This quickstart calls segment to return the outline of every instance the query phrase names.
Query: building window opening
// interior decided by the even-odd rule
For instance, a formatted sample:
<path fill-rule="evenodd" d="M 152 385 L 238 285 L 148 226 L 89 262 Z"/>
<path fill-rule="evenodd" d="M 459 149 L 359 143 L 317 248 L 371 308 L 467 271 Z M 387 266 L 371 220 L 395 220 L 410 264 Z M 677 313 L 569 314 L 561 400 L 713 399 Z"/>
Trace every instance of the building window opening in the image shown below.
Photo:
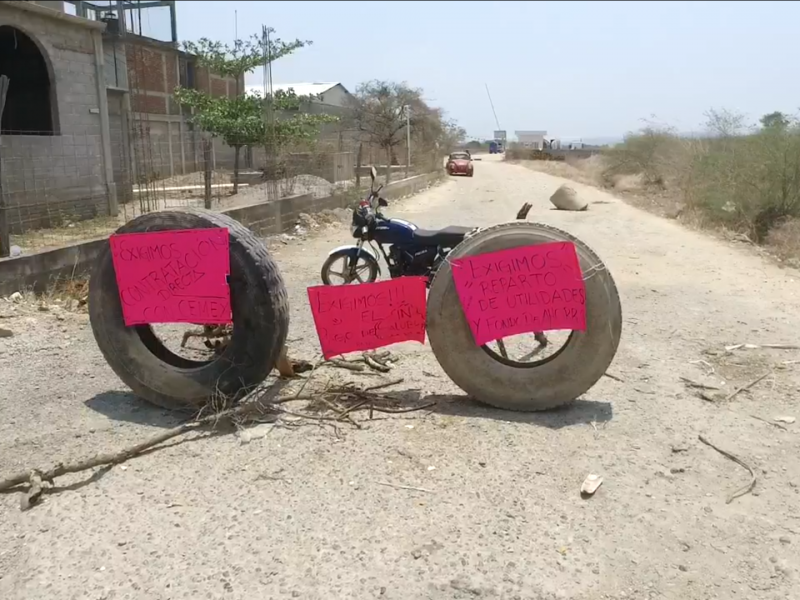
<path fill-rule="evenodd" d="M 54 135 L 53 102 L 51 92 L 51 83 L 45 59 L 34 41 L 22 31 L 10 26 L 0 26 L 0 74 L 9 77 L 9 84 L 0 129 L 2 135 Z"/>

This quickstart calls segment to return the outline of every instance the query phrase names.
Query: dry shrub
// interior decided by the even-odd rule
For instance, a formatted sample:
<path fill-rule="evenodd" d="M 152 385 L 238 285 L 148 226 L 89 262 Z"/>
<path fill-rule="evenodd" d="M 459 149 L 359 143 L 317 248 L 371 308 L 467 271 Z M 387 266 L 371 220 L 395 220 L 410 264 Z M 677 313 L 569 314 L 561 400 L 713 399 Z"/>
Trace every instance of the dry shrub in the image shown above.
<path fill-rule="evenodd" d="M 767 238 L 767 242 L 777 256 L 793 267 L 800 268 L 800 220 L 795 219 L 793 220 L 787 220 L 770 230 Z"/>
<path fill-rule="evenodd" d="M 683 138 L 667 127 L 649 125 L 638 132 L 627 135 L 622 143 L 590 158 L 564 162 L 526 161 L 525 167 L 582 183 L 612 189 L 627 196 L 633 204 L 665 216 L 682 219 L 693 226 L 724 229 L 747 235 L 754 243 L 772 245 L 779 256 L 800 262 L 800 123 L 791 119 L 782 119 L 775 126 L 765 123 L 761 129 L 744 132 L 744 119 L 731 111 L 711 111 L 707 113 L 707 129 L 713 134 L 701 139 Z M 524 160 L 529 149 L 508 148 L 506 159 Z"/>
<path fill-rule="evenodd" d="M 507 161 L 564 161 L 565 157 L 558 149 L 554 152 L 521 146 L 517 144 L 513 144 L 505 150 L 503 159 Z"/>
<path fill-rule="evenodd" d="M 601 177 L 609 187 L 616 187 L 615 184 L 633 176 L 639 180 L 645 187 L 654 187 L 665 189 L 681 185 L 692 153 L 691 142 L 682 139 L 674 134 L 671 129 L 648 126 L 637 133 L 627 135 L 623 143 L 604 152 L 605 166 Z"/>
<path fill-rule="evenodd" d="M 89 276 L 85 275 L 73 275 L 72 276 L 55 278 L 46 285 L 39 288 L 31 287 L 18 290 L 21 297 L 13 300 L 15 303 L 31 311 L 55 311 L 62 310 L 72 312 L 83 312 L 87 311 Z"/>
<path fill-rule="evenodd" d="M 581 183 L 594 186 L 601 185 L 603 181 L 598 177 L 602 170 L 602 164 L 598 155 L 590 158 L 571 161 L 520 161 L 525 167 L 534 170 Z"/>
<path fill-rule="evenodd" d="M 709 111 L 707 127 L 716 134 L 703 139 L 683 139 L 666 128 L 646 127 L 638 133 L 628 135 L 623 143 L 605 152 L 603 156 L 606 167 L 601 177 L 602 185 L 621 191 L 633 191 L 669 203 L 680 202 L 686 215 L 702 227 L 720 227 L 745 234 L 756 243 L 771 243 L 770 232 L 777 227 L 792 229 L 791 220 L 800 217 L 800 127 L 794 122 L 741 134 L 743 118 L 727 111 Z"/>
<path fill-rule="evenodd" d="M 622 192 L 635 192 L 647 188 L 644 175 L 640 174 L 622 174 L 620 175 L 616 175 L 611 178 L 611 187 L 616 190 Z M 604 173 L 605 172 L 601 172 L 601 179 Z"/>
<path fill-rule="evenodd" d="M 712 222 L 746 234 L 756 243 L 766 243 L 771 230 L 791 219 L 800 217 L 800 128 L 794 125 L 790 127 L 762 130 L 745 136 L 725 136 L 704 141 L 695 152 L 684 191 L 687 207 L 700 212 Z"/>

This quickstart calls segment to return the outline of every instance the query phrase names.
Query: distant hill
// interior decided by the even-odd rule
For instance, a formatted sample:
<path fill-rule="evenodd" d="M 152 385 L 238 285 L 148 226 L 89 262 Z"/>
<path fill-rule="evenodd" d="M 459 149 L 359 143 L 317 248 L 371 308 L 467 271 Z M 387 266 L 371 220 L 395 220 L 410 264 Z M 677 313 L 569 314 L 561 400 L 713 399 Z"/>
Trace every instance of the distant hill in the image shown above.
<path fill-rule="evenodd" d="M 612 146 L 623 142 L 624 136 L 600 136 L 602 137 L 586 138 L 566 138 L 561 140 L 562 145 L 572 142 L 581 141 L 586 145 L 593 146 L 603 146 L 607 145 Z M 687 131 L 683 132 L 677 132 L 676 135 L 683 138 L 706 138 L 714 135 L 706 131 Z"/>
<path fill-rule="evenodd" d="M 561 141 L 562 146 L 566 145 L 572 142 L 577 142 L 581 141 L 584 145 L 595 146 L 613 145 L 622 142 L 623 140 L 622 136 L 607 136 L 603 137 L 590 137 L 578 138 L 572 137 L 566 138 L 562 138 Z"/>
<path fill-rule="evenodd" d="M 591 146 L 612 146 L 623 142 L 625 135 L 618 135 L 616 136 L 609 136 L 587 137 L 582 138 L 578 137 L 568 137 L 560 138 L 562 147 L 575 142 L 583 142 L 584 145 Z M 676 135 L 683 138 L 706 138 L 714 135 L 705 131 L 686 131 L 684 132 L 678 132 Z"/>
<path fill-rule="evenodd" d="M 583 139 L 584 144 L 596 146 L 613 145 L 620 143 L 624 140 L 622 136 L 603 136 L 605 137 L 587 138 Z"/>

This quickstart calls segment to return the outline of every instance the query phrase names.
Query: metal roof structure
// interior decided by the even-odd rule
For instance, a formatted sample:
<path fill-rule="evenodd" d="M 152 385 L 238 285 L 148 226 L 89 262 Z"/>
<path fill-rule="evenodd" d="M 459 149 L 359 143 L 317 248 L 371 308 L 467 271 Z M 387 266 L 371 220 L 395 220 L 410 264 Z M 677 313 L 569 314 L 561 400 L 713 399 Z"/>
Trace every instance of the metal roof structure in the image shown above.
<path fill-rule="evenodd" d="M 310 83 L 273 83 L 273 91 L 288 91 L 291 87 L 298 96 L 316 96 L 324 93 L 337 86 L 342 85 L 340 82 L 314 82 Z M 263 93 L 263 86 L 247 86 L 247 92 Z"/>

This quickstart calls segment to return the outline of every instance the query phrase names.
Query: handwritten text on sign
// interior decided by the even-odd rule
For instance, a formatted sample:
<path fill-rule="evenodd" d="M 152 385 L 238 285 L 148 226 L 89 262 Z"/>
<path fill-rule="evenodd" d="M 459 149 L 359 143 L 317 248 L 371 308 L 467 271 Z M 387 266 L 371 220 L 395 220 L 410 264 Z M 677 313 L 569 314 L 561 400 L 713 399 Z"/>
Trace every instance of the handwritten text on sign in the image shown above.
<path fill-rule="evenodd" d="M 323 354 L 326 359 L 349 352 L 370 350 L 405 341 L 417 341 L 424 344 L 426 321 L 426 277 L 402 277 L 394 280 L 357 285 L 327 286 L 309 287 L 308 292 L 313 316 Z"/>
<path fill-rule="evenodd" d="M 152 323 L 174 323 L 227 324 L 232 322 L 229 285 L 227 279 L 230 272 L 229 233 L 225 228 L 185 230 L 111 235 L 110 242 L 114 267 L 120 294 L 124 320 L 127 326 Z"/>
<path fill-rule="evenodd" d="M 523 333 L 563 329 L 584 331 L 586 327 L 585 288 L 575 248 L 571 242 L 557 242 L 524 247 L 452 260 L 452 270 L 457 292 L 476 343 L 482 345 L 497 339 Z"/>

